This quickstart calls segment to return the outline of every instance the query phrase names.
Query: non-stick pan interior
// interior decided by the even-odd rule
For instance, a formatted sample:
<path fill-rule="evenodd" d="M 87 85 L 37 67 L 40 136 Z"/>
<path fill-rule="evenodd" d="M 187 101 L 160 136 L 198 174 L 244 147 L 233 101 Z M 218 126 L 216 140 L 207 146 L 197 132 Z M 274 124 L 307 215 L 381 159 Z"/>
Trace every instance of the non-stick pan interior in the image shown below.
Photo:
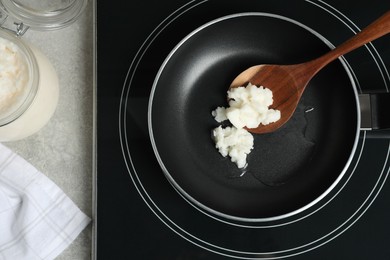
<path fill-rule="evenodd" d="M 211 138 L 211 130 L 219 125 L 211 116 L 211 111 L 218 106 L 226 106 L 226 91 L 231 81 L 243 70 L 250 66 L 260 64 L 289 64 L 302 62 L 317 57 L 331 49 L 325 40 L 306 27 L 286 18 L 258 13 L 246 13 L 221 18 L 200 28 L 184 39 L 171 53 L 162 66 L 157 76 L 151 93 L 149 111 L 149 128 L 152 142 L 157 158 L 167 177 L 177 190 L 193 203 L 208 211 L 224 217 L 254 220 L 259 220 L 284 216 L 300 211 L 324 197 L 336 183 L 342 180 L 355 148 L 358 132 L 359 116 L 355 90 L 346 66 L 340 61 L 333 62 L 320 72 L 309 84 L 293 117 L 283 128 L 271 134 L 255 135 L 255 148 L 248 157 L 248 167 L 241 171 L 227 158 L 223 158 L 217 151 Z"/>

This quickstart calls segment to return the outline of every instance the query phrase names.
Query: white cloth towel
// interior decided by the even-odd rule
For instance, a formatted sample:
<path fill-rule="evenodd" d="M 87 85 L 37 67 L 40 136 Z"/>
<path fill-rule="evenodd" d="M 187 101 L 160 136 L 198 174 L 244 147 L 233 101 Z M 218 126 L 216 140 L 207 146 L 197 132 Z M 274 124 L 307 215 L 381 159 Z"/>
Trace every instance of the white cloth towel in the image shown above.
<path fill-rule="evenodd" d="M 53 259 L 59 255 L 79 234 L 88 224 L 90 220 L 64 193 L 64 192 L 43 174 L 22 158 L 4 146 L 0 144 L 0 260 L 27 260 L 43 259 L 48 260 Z"/>

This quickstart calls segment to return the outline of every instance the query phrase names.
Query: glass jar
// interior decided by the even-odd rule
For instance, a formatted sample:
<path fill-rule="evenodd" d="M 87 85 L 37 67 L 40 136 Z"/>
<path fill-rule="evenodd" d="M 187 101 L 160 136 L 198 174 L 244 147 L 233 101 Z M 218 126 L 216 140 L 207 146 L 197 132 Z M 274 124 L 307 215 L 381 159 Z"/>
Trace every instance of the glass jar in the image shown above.
<path fill-rule="evenodd" d="M 3 62 L 5 66 L 13 68 L 3 68 L 0 74 L 0 82 L 9 86 L 1 86 L 0 99 L 2 109 L 0 113 L 0 141 L 12 141 L 24 138 L 40 130 L 49 120 L 53 114 L 58 103 L 59 89 L 58 77 L 53 67 L 49 61 L 39 50 L 32 46 L 27 44 L 8 32 L 4 31 L 0 31 L 0 39 L 3 45 L 2 53 L 6 49 L 11 50 L 9 55 L 13 60 L 9 62 Z"/>
<path fill-rule="evenodd" d="M 87 0 L 6 0 L 0 0 L 0 117 L 0 142 L 19 140 L 37 132 L 46 124 L 54 113 L 59 99 L 59 82 L 56 71 L 45 55 L 33 45 L 23 41 L 21 37 L 29 28 L 43 30 L 49 30 L 61 28 L 75 21 L 87 4 Z M 17 25 L 13 30 L 12 25 Z"/>

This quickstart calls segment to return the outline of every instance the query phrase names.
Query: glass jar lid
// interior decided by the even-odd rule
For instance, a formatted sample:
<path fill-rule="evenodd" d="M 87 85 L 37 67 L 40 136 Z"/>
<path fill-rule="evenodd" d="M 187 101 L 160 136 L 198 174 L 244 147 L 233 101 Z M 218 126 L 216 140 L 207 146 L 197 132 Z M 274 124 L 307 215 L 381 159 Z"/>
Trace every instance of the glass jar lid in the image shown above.
<path fill-rule="evenodd" d="M 16 22 L 37 30 L 52 30 L 64 27 L 75 21 L 85 8 L 87 4 L 88 0 L 0 0 L 0 21 L 2 11 L 12 18 Z"/>

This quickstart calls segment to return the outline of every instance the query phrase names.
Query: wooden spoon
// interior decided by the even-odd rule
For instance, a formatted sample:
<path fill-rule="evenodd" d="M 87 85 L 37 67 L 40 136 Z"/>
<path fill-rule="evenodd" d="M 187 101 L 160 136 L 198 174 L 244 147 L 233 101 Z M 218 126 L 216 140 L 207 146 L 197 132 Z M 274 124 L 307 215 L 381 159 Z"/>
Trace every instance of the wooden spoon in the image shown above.
<path fill-rule="evenodd" d="M 255 85 L 269 88 L 273 93 L 274 102 L 271 108 L 280 110 L 281 114 L 281 119 L 276 122 L 265 125 L 260 124 L 257 128 L 246 129 L 249 131 L 257 134 L 273 132 L 282 126 L 291 118 L 308 83 L 312 78 L 319 71 L 325 66 L 337 58 L 369 42 L 389 33 L 390 33 L 390 11 L 387 11 L 386 13 L 348 40 L 336 48 L 314 60 L 298 64 L 290 65 L 259 65 L 251 67 L 244 71 L 235 78 L 231 84 L 230 88 L 242 86 L 246 86 L 249 82 Z"/>

